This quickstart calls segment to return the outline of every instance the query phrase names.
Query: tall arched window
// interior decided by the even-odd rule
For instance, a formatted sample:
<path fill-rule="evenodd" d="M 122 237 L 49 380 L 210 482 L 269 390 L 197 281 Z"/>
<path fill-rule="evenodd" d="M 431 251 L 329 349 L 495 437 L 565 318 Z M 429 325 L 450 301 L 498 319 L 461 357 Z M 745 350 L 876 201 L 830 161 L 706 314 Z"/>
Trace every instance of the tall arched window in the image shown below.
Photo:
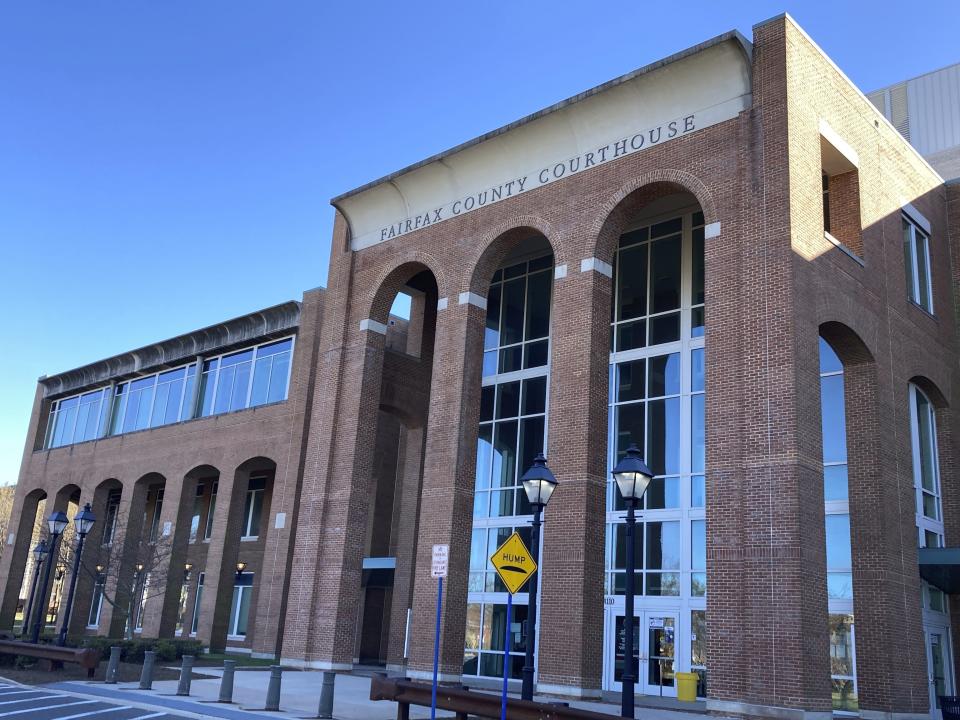
<path fill-rule="evenodd" d="M 488 559 L 491 554 L 516 530 L 529 547 L 532 511 L 519 479 L 545 446 L 548 409 L 550 321 L 553 274 L 553 257 L 549 244 L 542 238 L 531 238 L 518 247 L 492 277 L 487 298 L 480 419 L 478 438 L 463 676 L 503 676 L 507 592 Z M 528 593 L 514 595 L 510 640 L 510 678 L 519 679 L 524 660 L 525 638 L 523 634 L 527 615 Z"/>
<path fill-rule="evenodd" d="M 843 364 L 829 343 L 821 337 L 819 342 L 822 442 L 828 611 L 833 709 L 840 712 L 853 712 L 858 710 L 858 693 L 856 680 L 852 558 L 847 465 L 847 439 Z"/>
<path fill-rule="evenodd" d="M 914 384 L 909 384 L 912 452 L 917 521 L 920 547 L 942 547 L 944 530 L 941 506 L 938 451 L 937 447 L 935 409 L 928 397 Z"/>

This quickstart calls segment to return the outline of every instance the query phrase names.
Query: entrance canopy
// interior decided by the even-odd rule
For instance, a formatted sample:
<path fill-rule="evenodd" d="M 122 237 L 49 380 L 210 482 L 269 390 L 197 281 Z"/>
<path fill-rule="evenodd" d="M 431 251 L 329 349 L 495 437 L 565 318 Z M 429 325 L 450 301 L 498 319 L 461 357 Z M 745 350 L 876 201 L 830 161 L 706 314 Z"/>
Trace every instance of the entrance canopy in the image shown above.
<path fill-rule="evenodd" d="M 952 547 L 950 548 L 922 548 L 918 549 L 920 575 L 925 580 L 948 594 L 960 593 L 960 547 Z"/>

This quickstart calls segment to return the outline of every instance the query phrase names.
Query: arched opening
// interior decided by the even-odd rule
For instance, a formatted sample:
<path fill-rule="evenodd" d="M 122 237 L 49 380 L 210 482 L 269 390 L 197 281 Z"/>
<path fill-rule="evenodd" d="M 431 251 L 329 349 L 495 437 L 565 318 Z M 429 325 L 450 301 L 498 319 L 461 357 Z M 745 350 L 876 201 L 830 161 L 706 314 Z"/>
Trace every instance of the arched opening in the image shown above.
<path fill-rule="evenodd" d="M 532 511 L 519 479 L 546 445 L 550 375 L 551 319 L 555 253 L 548 239 L 536 228 L 519 226 L 499 236 L 485 250 L 474 271 L 472 286 L 487 299 L 479 394 L 480 415 L 477 430 L 477 449 L 463 667 L 463 678 L 503 677 L 506 622 L 505 589 L 486 559 L 516 530 L 529 546 Z M 525 592 L 514 595 L 509 652 L 508 676 L 518 680 L 521 674 L 529 594 Z"/>
<path fill-rule="evenodd" d="M 408 609 L 412 606 L 413 578 L 427 420 L 432 375 L 438 292 L 437 282 L 433 272 L 420 263 L 407 263 L 394 270 L 380 287 L 369 316 L 386 326 L 371 475 L 370 503 L 367 509 L 361 576 L 360 606 L 357 617 L 357 635 L 354 655 L 364 665 L 402 664 Z"/>
<path fill-rule="evenodd" d="M 172 543 L 159 631 L 160 637 L 195 637 L 198 631 L 203 588 L 206 577 L 209 543 L 212 534 L 221 472 L 215 467 L 205 464 L 191 469 L 183 478 Z"/>
<path fill-rule="evenodd" d="M 656 182 L 634 190 L 616 205 L 602 224 L 597 243 L 597 257 L 612 266 L 610 318 L 609 393 L 607 471 L 603 688 L 620 693 L 626 662 L 632 663 L 638 694 L 676 696 L 675 672 L 681 671 L 698 673 L 698 696 L 707 695 L 707 558 L 706 408 L 707 378 L 705 255 L 705 209 L 694 194 L 673 182 Z M 624 456 L 630 444 L 636 444 L 655 476 L 643 497 L 634 539 L 635 575 L 634 628 L 641 628 L 632 659 L 624 657 L 621 639 L 625 628 L 626 524 L 621 512 L 627 508 L 608 471 Z"/>
<path fill-rule="evenodd" d="M 212 558 L 203 550 L 187 557 L 195 557 L 201 567 L 191 568 L 190 590 L 193 594 L 191 632 L 203 633 L 205 627 L 210 627 L 209 646 L 219 649 L 232 648 L 249 653 L 256 640 L 258 598 L 262 589 L 266 560 L 264 555 L 277 465 L 274 460 L 264 457 L 253 457 L 240 464 L 233 473 L 232 491 L 228 497 L 217 499 L 215 507 L 208 503 L 206 515 L 211 535 L 226 534 L 222 558 Z M 198 483 L 201 476 L 213 479 L 214 468 L 206 466 L 192 472 Z M 178 572 L 185 570 L 180 563 Z"/>
<path fill-rule="evenodd" d="M 113 612 L 111 602 L 115 598 L 107 591 L 108 567 L 110 563 L 113 546 L 121 514 L 121 504 L 123 493 L 123 485 L 119 480 L 112 478 L 103 481 L 94 488 L 91 506 L 97 521 L 85 541 L 78 578 L 75 603 L 70 622 L 70 631 L 73 635 L 84 633 L 96 634 L 100 632 L 107 632 Z"/>
<path fill-rule="evenodd" d="M 15 632 L 23 634 L 33 621 L 36 597 L 44 562 L 38 563 L 38 556 L 33 552 L 40 541 L 46 539 L 46 516 L 47 494 L 41 490 L 34 490 L 26 495 L 19 513 L 15 513 L 11 519 L 10 530 L 15 533 L 16 543 L 12 550 L 15 554 L 11 567 L 9 587 L 19 586 L 19 592 L 11 598 L 11 593 L 4 593 L 7 598 L 5 605 L 11 600 L 16 601 L 11 609 Z M 13 524 L 14 517 L 19 517 L 19 523 Z M 20 568 L 20 572 L 16 574 L 16 568 Z"/>
<path fill-rule="evenodd" d="M 66 484 L 56 493 L 51 511 L 61 511 L 65 513 L 69 522 L 53 548 L 51 581 L 45 615 L 45 632 L 58 633 L 62 620 L 62 612 L 65 608 L 67 588 L 72 571 L 76 544 L 75 528 L 72 521 L 80 507 L 81 491 L 76 484 Z M 52 544 L 51 540 L 47 531 L 47 542 L 49 548 Z M 46 531 L 46 516 L 42 521 Z"/>

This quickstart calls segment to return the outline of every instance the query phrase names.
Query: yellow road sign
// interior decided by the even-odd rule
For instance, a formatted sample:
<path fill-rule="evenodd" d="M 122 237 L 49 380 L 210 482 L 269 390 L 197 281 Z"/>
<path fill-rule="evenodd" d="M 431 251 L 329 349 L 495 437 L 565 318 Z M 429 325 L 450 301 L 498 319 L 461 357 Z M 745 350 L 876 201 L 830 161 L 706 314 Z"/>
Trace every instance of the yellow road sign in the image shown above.
<path fill-rule="evenodd" d="M 490 559 L 499 576 L 511 594 L 517 593 L 538 568 L 519 534 L 515 531 L 494 553 Z"/>

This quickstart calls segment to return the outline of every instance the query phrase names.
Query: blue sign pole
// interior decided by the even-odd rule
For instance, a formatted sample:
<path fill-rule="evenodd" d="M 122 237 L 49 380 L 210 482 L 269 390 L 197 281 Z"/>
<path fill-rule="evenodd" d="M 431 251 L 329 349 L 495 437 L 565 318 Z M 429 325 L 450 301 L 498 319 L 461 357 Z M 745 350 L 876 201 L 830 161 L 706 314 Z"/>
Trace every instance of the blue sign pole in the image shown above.
<path fill-rule="evenodd" d="M 504 667 L 501 706 L 501 720 L 506 720 L 507 706 L 508 676 L 509 677 L 509 658 L 511 627 L 512 593 L 508 593 L 506 613 L 506 621 L 504 655 Z"/>
<path fill-rule="evenodd" d="M 430 716 L 431 720 L 435 720 L 436 716 L 439 652 L 440 632 L 443 577 L 438 577 L 438 594 L 436 619 L 435 642 L 433 665 L 433 675 L 432 692 L 431 711 Z"/>

